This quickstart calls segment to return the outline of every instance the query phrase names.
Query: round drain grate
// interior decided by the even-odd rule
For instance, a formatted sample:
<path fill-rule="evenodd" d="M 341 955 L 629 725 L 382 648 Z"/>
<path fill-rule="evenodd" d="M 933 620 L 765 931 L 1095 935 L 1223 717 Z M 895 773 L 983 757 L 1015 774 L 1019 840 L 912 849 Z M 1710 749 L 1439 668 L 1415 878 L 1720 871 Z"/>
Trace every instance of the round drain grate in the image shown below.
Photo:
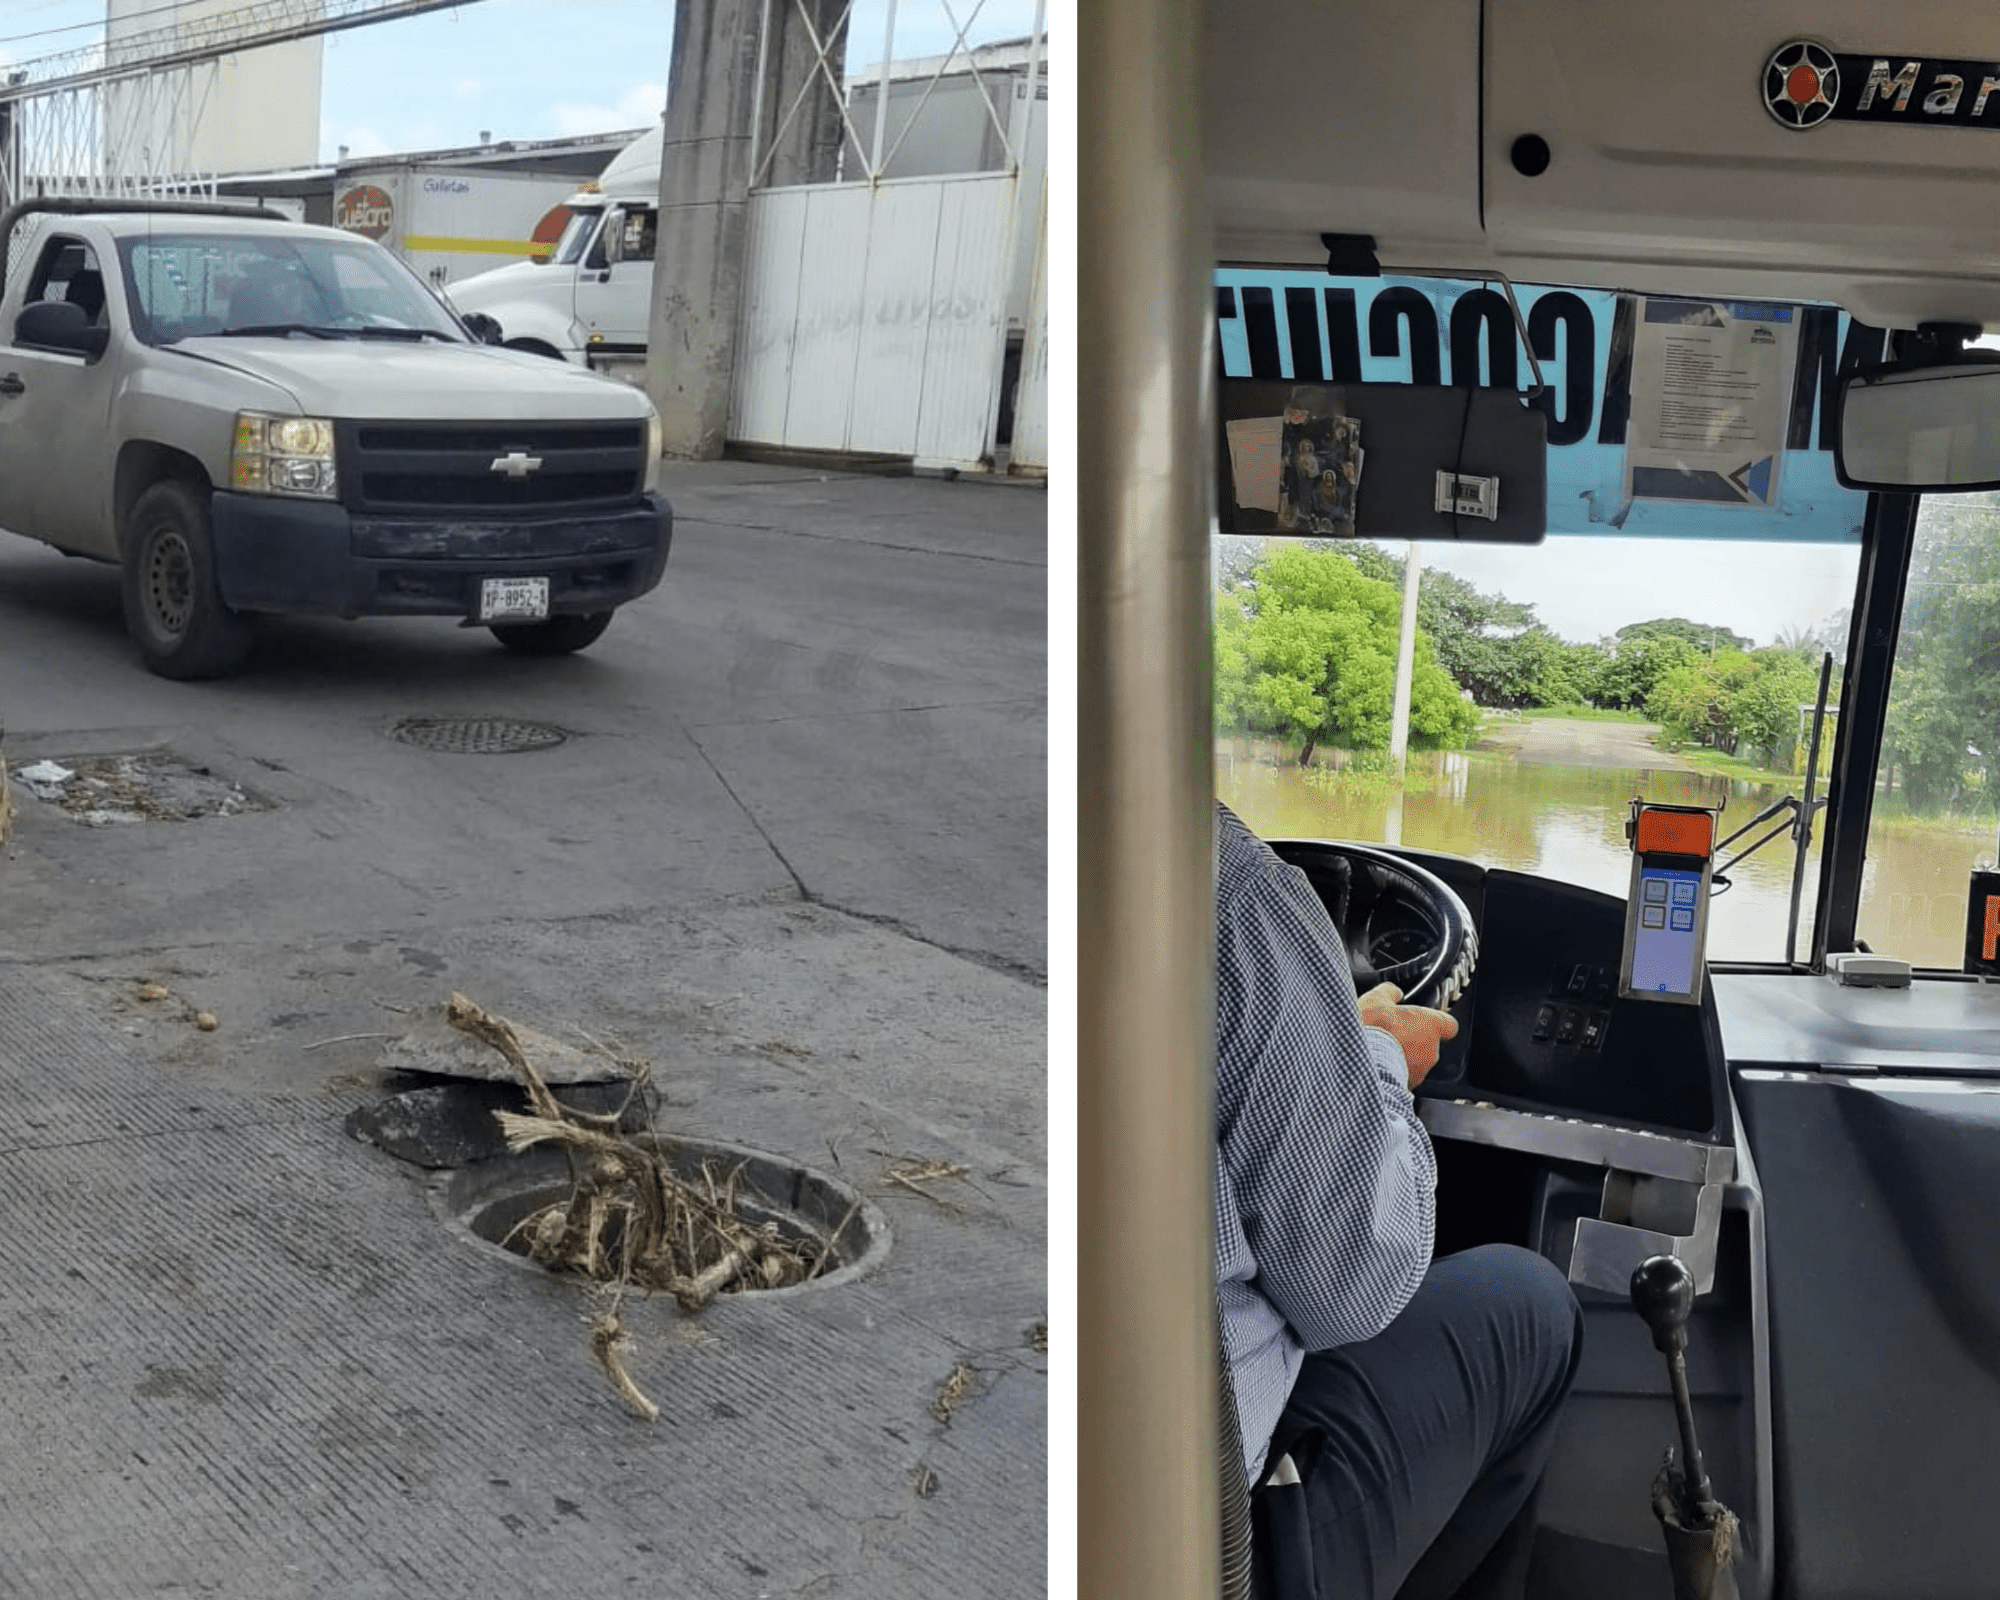
<path fill-rule="evenodd" d="M 507 754 L 550 748 L 564 743 L 570 735 L 563 729 L 550 725 L 503 717 L 413 717 L 399 720 L 390 731 L 397 740 L 421 748 L 450 753 L 477 754 Z"/>

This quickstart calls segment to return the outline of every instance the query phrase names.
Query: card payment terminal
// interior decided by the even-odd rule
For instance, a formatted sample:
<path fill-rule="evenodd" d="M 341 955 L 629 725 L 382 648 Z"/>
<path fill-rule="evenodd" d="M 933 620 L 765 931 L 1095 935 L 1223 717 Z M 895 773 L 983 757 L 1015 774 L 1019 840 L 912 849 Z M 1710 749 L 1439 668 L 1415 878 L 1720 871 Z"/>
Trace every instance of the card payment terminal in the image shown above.
<path fill-rule="evenodd" d="M 1698 1005 L 1704 978 L 1707 909 L 1713 865 L 1716 812 L 1710 808 L 1654 804 L 1634 800 L 1626 831 L 1634 851 L 1618 992 L 1623 998 Z"/>

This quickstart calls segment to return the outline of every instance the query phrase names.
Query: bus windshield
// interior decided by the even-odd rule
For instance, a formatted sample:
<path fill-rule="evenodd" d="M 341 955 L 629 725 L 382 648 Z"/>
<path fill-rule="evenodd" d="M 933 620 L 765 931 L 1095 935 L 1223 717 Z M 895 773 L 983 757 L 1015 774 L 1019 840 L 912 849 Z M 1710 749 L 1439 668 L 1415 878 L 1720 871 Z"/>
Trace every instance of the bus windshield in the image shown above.
<path fill-rule="evenodd" d="M 1834 481 L 1828 404 L 1838 372 L 1881 336 L 1828 307 L 1772 307 L 1515 286 L 1546 389 L 1549 535 L 1535 546 L 1285 535 L 1226 516 L 1213 541 L 1216 794 L 1265 837 L 1345 838 L 1449 853 L 1623 896 L 1632 862 L 1623 829 L 1632 798 L 1723 807 L 1720 837 L 1791 795 L 1803 802 L 1815 721 L 1821 732 L 1815 799 L 1824 802 L 1859 572 L 1866 497 Z M 1483 286 L 1445 280 L 1338 280 L 1315 274 L 1226 271 L 1218 275 L 1218 333 L 1225 387 L 1232 378 L 1530 385 L 1508 310 L 1502 343 L 1462 309 Z M 1959 755 L 1909 776 L 1871 837 L 1870 881 L 1956 883 L 1962 919 L 1967 866 L 1991 847 L 1980 756 Z M 1731 867 L 1710 911 L 1708 952 L 1715 961 L 1780 962 L 1810 954 L 1824 825 L 1816 825 L 1802 871 L 1788 831 Z M 1877 947 L 1921 965 L 1957 967 L 1959 930 L 1948 906 L 1920 919 L 1899 899 L 1864 900 L 1862 936 L 1896 918 L 1896 938 Z M 1403 759 L 1391 759 L 1399 635 L 1406 585 L 1414 575 L 1416 628 Z M 1723 863 L 1794 814 L 1782 810 L 1717 857 Z M 1914 668 L 1901 686 L 1906 705 L 1935 690 Z M 1786 948 L 1795 877 L 1801 885 L 1796 945 Z M 1832 658 L 1824 714 L 1817 712 L 1822 664 Z M 2000 562 L 2000 507 L 1985 519 Z M 1248 448 L 1231 423 L 1226 450 Z"/>

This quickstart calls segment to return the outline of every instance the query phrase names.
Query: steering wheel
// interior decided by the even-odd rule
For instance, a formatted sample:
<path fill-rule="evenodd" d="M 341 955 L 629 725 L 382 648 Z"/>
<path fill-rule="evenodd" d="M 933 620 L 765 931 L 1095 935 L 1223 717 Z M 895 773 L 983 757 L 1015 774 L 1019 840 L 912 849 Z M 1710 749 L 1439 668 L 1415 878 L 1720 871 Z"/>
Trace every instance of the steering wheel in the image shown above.
<path fill-rule="evenodd" d="M 1270 845 L 1283 860 L 1303 870 L 1325 907 L 1347 951 L 1358 994 L 1385 982 L 1397 985 L 1407 1003 L 1448 1010 L 1468 985 L 1477 959 L 1477 933 L 1464 902 L 1441 878 L 1424 868 L 1377 846 L 1331 841 L 1273 840 Z"/>

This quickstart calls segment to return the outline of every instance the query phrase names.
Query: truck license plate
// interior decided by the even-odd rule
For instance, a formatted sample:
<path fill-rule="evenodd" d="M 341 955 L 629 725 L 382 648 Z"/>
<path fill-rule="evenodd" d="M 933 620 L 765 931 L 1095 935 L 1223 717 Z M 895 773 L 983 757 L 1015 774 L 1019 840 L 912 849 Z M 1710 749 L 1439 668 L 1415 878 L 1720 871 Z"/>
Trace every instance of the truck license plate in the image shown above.
<path fill-rule="evenodd" d="M 509 621 L 541 621 L 548 617 L 550 580 L 546 577 L 527 578 L 489 578 L 482 580 L 478 619 L 482 622 Z"/>

